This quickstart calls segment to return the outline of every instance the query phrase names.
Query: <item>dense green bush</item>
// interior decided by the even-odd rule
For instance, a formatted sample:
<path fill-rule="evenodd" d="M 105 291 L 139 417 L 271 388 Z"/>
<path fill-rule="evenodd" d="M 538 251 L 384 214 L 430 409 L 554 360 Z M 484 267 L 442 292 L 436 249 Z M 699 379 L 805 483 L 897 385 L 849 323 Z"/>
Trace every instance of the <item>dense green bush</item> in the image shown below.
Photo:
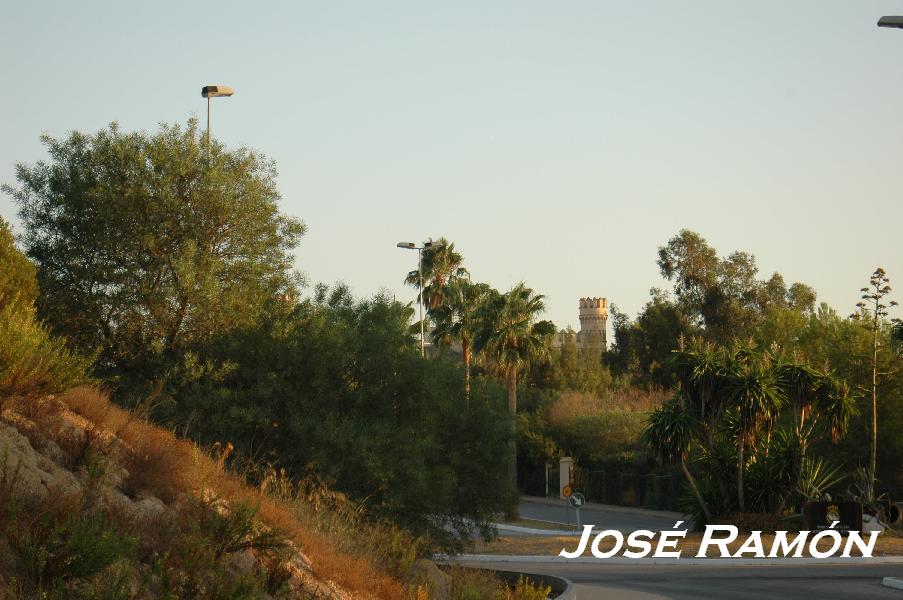
<path fill-rule="evenodd" d="M 46 327 L 38 323 L 31 308 L 17 308 L 11 305 L 0 308 L 0 397 L 15 395 L 36 394 L 59 392 L 85 381 L 85 373 L 91 361 L 72 353 L 61 339 L 52 337 Z"/>
<path fill-rule="evenodd" d="M 4 308 L 10 305 L 25 307 L 33 306 L 37 296 L 36 268 L 15 246 L 13 235 L 7 222 L 0 216 L 0 308 Z"/>
<path fill-rule="evenodd" d="M 261 327 L 224 335 L 190 357 L 171 391 L 173 401 L 159 407 L 156 417 L 173 426 L 182 426 L 202 444 L 232 443 L 239 458 L 276 464 L 298 479 L 313 471 L 332 487 L 365 504 L 376 515 L 394 520 L 445 545 L 454 542 L 452 531 L 463 533 L 471 520 L 484 527 L 512 498 L 504 477 L 508 431 L 502 393 L 495 384 L 478 377 L 473 383 L 470 400 L 465 399 L 462 365 L 450 360 L 423 360 L 409 331 L 410 308 L 384 296 L 356 301 L 345 288 L 319 289 L 315 297 L 287 310 L 275 311 Z"/>
<path fill-rule="evenodd" d="M 36 394 L 58 392 L 84 381 L 89 361 L 71 353 L 61 339 L 51 337 L 47 328 L 36 321 L 34 304 L 37 288 L 34 265 L 15 247 L 12 235 L 6 222 L 0 219 L 0 398 L 13 395 Z"/>

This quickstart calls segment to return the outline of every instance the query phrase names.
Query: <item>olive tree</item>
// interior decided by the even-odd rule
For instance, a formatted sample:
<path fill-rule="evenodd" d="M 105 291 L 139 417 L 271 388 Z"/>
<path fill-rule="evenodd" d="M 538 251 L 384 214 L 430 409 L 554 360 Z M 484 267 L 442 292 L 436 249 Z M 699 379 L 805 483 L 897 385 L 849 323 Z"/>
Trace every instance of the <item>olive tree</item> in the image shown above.
<path fill-rule="evenodd" d="M 86 353 L 98 352 L 97 370 L 108 377 L 133 377 L 142 383 L 153 382 L 157 394 L 163 386 L 167 372 L 193 344 L 201 343 L 216 332 L 245 325 L 255 320 L 267 303 L 294 293 L 291 251 L 305 230 L 302 222 L 279 212 L 275 165 L 250 149 L 228 149 L 214 141 L 208 145 L 194 118 L 185 125 L 163 125 L 156 132 L 123 132 L 115 123 L 93 135 L 75 132 L 63 138 L 41 137 L 49 157 L 33 164 L 17 164 L 17 186 L 2 187 L 16 201 L 24 228 L 22 241 L 27 254 L 36 264 L 39 287 L 38 313 L 56 332 L 64 334 Z"/>

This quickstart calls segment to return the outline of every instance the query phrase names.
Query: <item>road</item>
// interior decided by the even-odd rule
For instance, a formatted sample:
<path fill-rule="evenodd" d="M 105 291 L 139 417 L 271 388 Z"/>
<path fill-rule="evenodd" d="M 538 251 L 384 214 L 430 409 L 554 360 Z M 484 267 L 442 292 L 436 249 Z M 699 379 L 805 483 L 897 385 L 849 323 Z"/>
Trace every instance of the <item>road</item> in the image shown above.
<path fill-rule="evenodd" d="M 647 529 L 655 531 L 674 528 L 675 521 L 679 518 L 676 514 L 672 515 L 620 508 L 594 504 L 587 504 L 580 512 L 580 519 L 582 524 L 595 524 L 597 529 L 616 529 L 622 531 L 633 531 L 637 529 Z M 526 497 L 518 504 L 521 518 L 562 523 L 576 523 L 574 509 L 568 508 L 566 502 L 562 500 L 558 505 L 552 505 Z"/>
<path fill-rule="evenodd" d="M 713 566 L 669 565 L 541 564 L 488 563 L 480 562 L 468 566 L 551 574 L 569 579 L 577 586 L 577 600 L 658 600 L 667 599 L 684 600 L 709 599 L 714 600 L 808 599 L 819 598 L 834 599 L 903 600 L 903 591 L 882 586 L 881 581 L 884 576 L 903 577 L 903 565 L 848 565 L 739 566 L 721 565 Z"/>
<path fill-rule="evenodd" d="M 551 561 L 547 563 L 477 562 L 464 564 L 477 567 L 551 574 L 567 578 L 576 584 L 578 600 L 622 599 L 626 600 L 699 599 L 718 599 L 759 600 L 763 598 L 798 599 L 825 598 L 903 600 L 903 591 L 880 585 L 883 577 L 903 577 L 903 564 L 809 565 L 803 564 L 781 565 L 658 565 L 640 562 L 636 564 L 562 563 Z M 636 510 L 590 504 L 581 510 L 581 523 L 593 523 L 600 529 L 615 529 L 626 531 L 641 529 L 660 530 L 673 528 L 678 514 Z M 522 518 L 564 523 L 574 523 L 574 511 L 566 512 L 563 501 L 555 506 L 546 501 L 527 497 L 518 504 Z"/>

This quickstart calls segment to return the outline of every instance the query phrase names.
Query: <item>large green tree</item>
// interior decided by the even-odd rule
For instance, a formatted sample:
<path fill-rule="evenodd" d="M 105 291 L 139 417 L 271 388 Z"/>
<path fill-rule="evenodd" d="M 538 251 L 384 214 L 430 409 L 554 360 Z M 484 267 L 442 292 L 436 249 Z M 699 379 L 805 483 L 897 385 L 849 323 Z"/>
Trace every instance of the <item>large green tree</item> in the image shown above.
<path fill-rule="evenodd" d="M 519 373 L 532 360 L 545 354 L 548 350 L 547 338 L 556 332 L 553 322 L 546 320 L 538 320 L 538 316 L 545 310 L 543 295 L 537 294 L 522 282 L 505 294 L 493 293 L 482 305 L 479 330 L 474 343 L 475 350 L 483 354 L 486 361 L 496 368 L 505 381 L 508 392 L 508 405 L 512 434 L 509 451 L 509 480 L 516 486 L 517 462 L 516 436 L 517 412 L 517 386 Z"/>
<path fill-rule="evenodd" d="M 797 282 L 787 288 L 782 277 L 777 273 L 764 282 L 757 279 L 758 268 L 754 256 L 746 252 L 736 251 L 721 259 L 716 252 L 699 233 L 683 229 L 659 250 L 658 263 L 662 276 L 674 283 L 674 294 L 678 308 L 689 318 L 702 327 L 706 338 L 724 344 L 753 336 L 769 307 L 791 307 L 798 311 L 812 311 L 816 295 L 810 286 Z"/>
<path fill-rule="evenodd" d="M 214 140 L 209 146 L 193 118 L 185 126 L 163 125 L 157 132 L 124 132 L 115 124 L 92 135 L 75 132 L 64 138 L 42 137 L 49 160 L 17 165 L 18 187 L 3 186 L 15 198 L 25 230 L 23 240 L 28 256 L 37 264 L 40 289 L 39 313 L 55 331 L 66 335 L 85 351 L 100 350 L 98 370 L 107 377 L 132 376 L 143 382 L 153 381 L 158 392 L 168 371 L 181 360 L 185 350 L 218 332 L 254 323 L 267 303 L 294 293 L 291 253 L 305 229 L 300 221 L 279 212 L 275 165 L 260 154 L 246 149 L 228 149 Z"/>

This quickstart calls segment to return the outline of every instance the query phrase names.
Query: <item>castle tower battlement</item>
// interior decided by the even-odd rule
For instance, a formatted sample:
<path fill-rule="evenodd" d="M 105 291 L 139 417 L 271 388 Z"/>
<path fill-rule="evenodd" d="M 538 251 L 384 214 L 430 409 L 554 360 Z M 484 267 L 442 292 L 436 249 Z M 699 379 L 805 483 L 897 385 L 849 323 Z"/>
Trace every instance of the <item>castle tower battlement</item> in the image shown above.
<path fill-rule="evenodd" d="M 596 297 L 579 298 L 579 311 L 580 331 L 576 333 L 569 329 L 560 331 L 555 338 L 554 342 L 556 347 L 561 347 L 567 339 L 571 339 L 578 348 L 592 348 L 603 352 L 607 347 L 607 337 L 606 330 L 608 314 L 608 302 L 606 298 Z"/>
<path fill-rule="evenodd" d="M 581 298 L 579 302 L 579 316 L 581 332 L 595 332 L 604 331 L 606 327 L 608 314 L 608 303 L 606 298 L 592 297 L 594 298 Z"/>

